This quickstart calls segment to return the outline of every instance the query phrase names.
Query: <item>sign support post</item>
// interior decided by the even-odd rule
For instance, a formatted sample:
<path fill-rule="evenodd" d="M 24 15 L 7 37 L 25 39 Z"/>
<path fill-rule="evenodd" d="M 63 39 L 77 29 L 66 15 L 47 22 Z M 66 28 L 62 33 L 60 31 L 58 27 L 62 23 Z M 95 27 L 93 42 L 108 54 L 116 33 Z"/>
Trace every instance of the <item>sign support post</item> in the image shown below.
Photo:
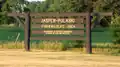
<path fill-rule="evenodd" d="M 91 22 L 90 15 L 91 17 L 90 12 L 88 12 L 86 18 L 86 50 L 88 54 L 92 54 L 92 50 L 91 39 Z"/>
<path fill-rule="evenodd" d="M 25 40 L 24 44 L 25 42 L 25 49 L 26 51 L 30 51 L 30 25 L 31 27 L 30 22 L 30 12 L 26 12 L 28 13 L 25 13 L 25 28 L 24 26 L 25 30 L 25 37 L 24 42 Z"/>

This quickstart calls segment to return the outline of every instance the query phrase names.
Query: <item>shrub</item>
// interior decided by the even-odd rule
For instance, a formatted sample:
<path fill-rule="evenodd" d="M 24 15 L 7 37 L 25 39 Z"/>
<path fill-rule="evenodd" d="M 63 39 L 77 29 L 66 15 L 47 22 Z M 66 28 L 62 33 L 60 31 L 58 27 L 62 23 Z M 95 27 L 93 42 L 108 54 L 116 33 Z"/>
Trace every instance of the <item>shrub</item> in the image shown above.
<path fill-rule="evenodd" d="M 110 25 L 110 28 L 113 34 L 113 36 L 115 40 L 113 42 L 116 44 L 120 44 L 120 16 L 116 15 L 114 15 L 116 16 L 112 18 L 112 21 Z"/>
<path fill-rule="evenodd" d="M 113 50 L 109 53 L 112 55 L 115 55 L 116 56 L 120 55 L 120 49 L 115 49 L 117 50 Z"/>
<path fill-rule="evenodd" d="M 77 43 L 73 45 L 73 48 L 82 48 L 86 45 L 84 45 L 84 41 L 74 41 Z"/>

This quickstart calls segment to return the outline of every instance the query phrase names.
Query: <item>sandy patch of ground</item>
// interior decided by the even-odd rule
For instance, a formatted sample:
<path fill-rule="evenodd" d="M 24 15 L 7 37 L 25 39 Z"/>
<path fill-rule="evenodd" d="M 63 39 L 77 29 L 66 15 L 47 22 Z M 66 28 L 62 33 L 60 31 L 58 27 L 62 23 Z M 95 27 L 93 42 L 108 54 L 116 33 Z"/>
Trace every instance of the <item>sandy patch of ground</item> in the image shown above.
<path fill-rule="evenodd" d="M 26 52 L 22 50 L 0 50 L 0 67 L 120 67 L 120 56 L 111 56 L 97 55 L 93 55 L 81 54 L 78 52 L 46 52 L 36 51 L 30 52 Z"/>

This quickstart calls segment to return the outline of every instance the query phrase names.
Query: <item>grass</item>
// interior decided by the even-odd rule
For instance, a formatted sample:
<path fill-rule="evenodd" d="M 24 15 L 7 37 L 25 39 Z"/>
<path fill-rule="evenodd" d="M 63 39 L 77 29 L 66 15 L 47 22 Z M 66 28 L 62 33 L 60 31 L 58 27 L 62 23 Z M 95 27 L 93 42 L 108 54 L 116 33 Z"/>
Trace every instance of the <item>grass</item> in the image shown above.
<path fill-rule="evenodd" d="M 16 42 L 18 43 L 12 42 L 7 42 L 9 43 L 5 42 L 7 43 L 2 43 L 0 44 L 0 48 L 7 49 L 23 49 L 24 47 L 24 42 Z"/>
<path fill-rule="evenodd" d="M 34 43 L 31 44 L 31 48 L 36 49 L 49 50 L 56 51 L 60 51 L 64 50 L 65 47 L 64 46 L 61 42 L 56 41 L 54 42 L 48 41 L 44 41 L 39 43 L 38 44 Z"/>
<path fill-rule="evenodd" d="M 31 45 L 31 49 L 34 49 L 46 51 L 67 51 L 65 50 L 69 51 L 78 52 L 85 53 L 86 52 L 86 48 L 82 47 L 84 48 L 80 47 L 82 48 L 71 48 L 60 42 L 56 41 L 52 42 L 54 41 L 42 41 L 44 42 L 36 43 L 31 43 L 30 47 Z M 106 43 L 108 44 L 103 43 L 99 43 L 97 44 L 92 46 L 92 51 L 93 53 L 104 54 L 105 54 L 120 55 L 120 44 L 114 45 L 111 43 Z M 9 42 L 7 43 L 1 43 L 0 45 L 0 49 L 24 49 L 24 42 L 19 42 L 15 43 L 13 42 Z"/>
<path fill-rule="evenodd" d="M 4 40 L 4 41 L 15 41 L 16 38 L 18 33 L 20 33 L 20 37 L 19 38 L 20 41 L 23 41 L 24 40 L 24 30 L 22 28 L 19 28 L 19 27 L 6 27 L 6 26 L 5 27 L 0 26 L 0 41 L 3 41 Z M 110 32 L 108 28 L 96 28 L 92 30 L 92 41 L 93 43 L 98 43 L 99 42 L 103 43 L 103 42 L 112 42 L 113 38 L 112 38 L 112 34 Z M 6 33 L 6 35 L 4 33 Z M 10 37 L 8 38 L 8 37 Z M 9 39 L 9 38 L 11 38 Z"/>

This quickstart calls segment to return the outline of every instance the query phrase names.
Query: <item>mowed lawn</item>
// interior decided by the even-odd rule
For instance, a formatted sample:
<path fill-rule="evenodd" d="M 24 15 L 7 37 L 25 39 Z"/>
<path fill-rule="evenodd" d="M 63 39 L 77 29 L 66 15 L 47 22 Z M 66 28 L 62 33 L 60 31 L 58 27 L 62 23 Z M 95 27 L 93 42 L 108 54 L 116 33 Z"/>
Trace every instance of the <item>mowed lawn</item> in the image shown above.
<path fill-rule="evenodd" d="M 66 52 L 68 51 L 64 52 L 51 52 L 35 51 L 36 50 L 29 52 L 27 52 L 23 50 L 0 50 L 0 67 L 120 67 L 120 56 L 111 56 L 101 55 L 97 55 L 93 54 L 93 55 L 86 54 L 82 54 L 78 52 Z"/>
<path fill-rule="evenodd" d="M 14 27 L 16 28 L 12 27 L 14 28 L 8 28 L 0 27 L 0 40 L 1 42 L 4 41 L 4 42 L 8 41 L 6 42 L 11 41 L 16 41 L 16 39 L 18 35 L 19 32 L 20 34 L 20 38 L 19 36 L 18 41 L 24 41 L 24 30 L 22 28 Z M 112 36 L 112 34 L 109 29 L 110 28 L 96 28 L 92 30 L 92 43 L 111 43 L 112 41 L 113 40 L 114 40 Z M 6 33 L 6 34 L 5 35 L 5 33 Z"/>

